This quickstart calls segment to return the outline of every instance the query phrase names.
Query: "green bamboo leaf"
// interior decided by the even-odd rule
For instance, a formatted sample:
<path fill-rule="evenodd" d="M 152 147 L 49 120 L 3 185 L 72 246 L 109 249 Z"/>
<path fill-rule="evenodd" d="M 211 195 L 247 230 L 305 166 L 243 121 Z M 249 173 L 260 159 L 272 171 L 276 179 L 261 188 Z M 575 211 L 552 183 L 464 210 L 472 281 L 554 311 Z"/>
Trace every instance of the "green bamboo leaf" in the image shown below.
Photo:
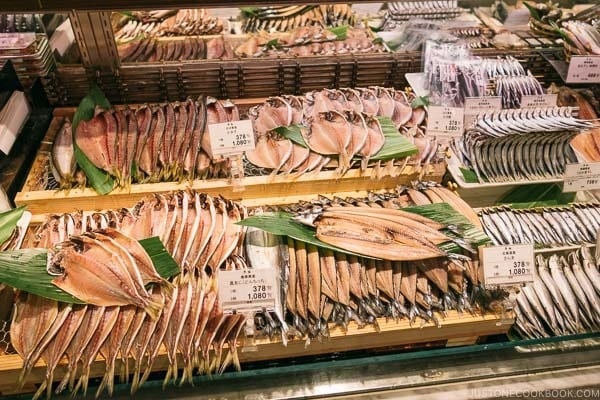
<path fill-rule="evenodd" d="M 416 108 L 426 107 L 430 105 L 430 101 L 429 97 L 425 96 L 418 96 L 411 102 L 411 106 L 413 109 Z"/>
<path fill-rule="evenodd" d="M 0 213 L 0 244 L 1 244 L 8 240 L 11 236 L 16 227 L 17 223 L 21 218 L 25 210 L 25 205 L 20 207 L 16 208 Z"/>
<path fill-rule="evenodd" d="M 249 18 L 257 15 L 257 8 L 255 7 L 241 7 L 240 9 L 243 18 Z"/>
<path fill-rule="evenodd" d="M 303 147 L 308 148 L 308 146 L 303 137 L 301 133 L 302 125 L 300 124 L 294 124 L 289 126 L 275 128 L 274 130 L 283 137 L 288 139 L 294 142 Z"/>
<path fill-rule="evenodd" d="M 348 30 L 348 26 L 346 25 L 342 25 L 344 26 L 333 27 L 335 28 L 331 28 L 328 30 L 337 36 L 337 40 L 345 40 L 347 37 Z"/>
<path fill-rule="evenodd" d="M 276 49 L 281 47 L 279 41 L 280 40 L 276 38 L 271 40 L 266 43 L 265 47 L 269 49 Z"/>
<path fill-rule="evenodd" d="M 179 274 L 180 272 L 180 268 L 169 252 L 167 251 L 162 242 L 158 237 L 153 237 L 139 240 L 139 242 L 151 258 L 154 266 L 159 275 L 165 279 L 168 279 Z"/>
<path fill-rule="evenodd" d="M 17 289 L 43 297 L 69 303 L 84 304 L 80 300 L 54 285 L 52 281 L 55 277 L 46 272 L 48 253 L 47 249 L 34 248 L 3 252 L 0 252 L 0 282 Z M 152 260 L 156 270 L 163 278 L 168 279 L 180 272 L 179 267 L 164 246 L 157 236 L 139 241 Z"/>
<path fill-rule="evenodd" d="M 480 228 L 476 227 L 463 215 L 458 212 L 447 203 L 436 203 L 427 205 L 402 208 L 403 211 L 411 212 L 423 216 L 440 223 L 458 228 L 458 232 L 451 230 L 446 230 L 445 233 L 449 236 L 462 239 L 475 247 L 491 242 L 489 238 Z M 461 251 L 460 247 L 452 242 L 437 246 L 448 252 L 457 252 Z"/>
<path fill-rule="evenodd" d="M 526 2 L 523 2 L 523 5 L 528 9 L 530 13 L 533 18 L 539 21 L 541 21 L 541 17 L 538 11 L 535 7 L 531 5 Z"/>
<path fill-rule="evenodd" d="M 461 168 L 459 168 L 463 176 L 463 180 L 467 183 L 479 183 L 479 181 L 476 174 L 472 169 L 460 167 Z"/>
<path fill-rule="evenodd" d="M 73 139 L 74 153 L 77 163 L 85 174 L 89 183 L 101 196 L 109 193 L 114 189 L 115 182 L 112 176 L 105 171 L 100 169 L 94 165 L 80 148 L 78 147 L 74 137 Z M 96 85 L 92 85 L 87 96 L 82 99 L 74 115 L 72 125 L 73 136 L 77 129 L 78 124 L 82 121 L 86 121 L 94 117 L 96 106 L 106 109 L 110 109 L 110 104 L 100 89 Z"/>
<path fill-rule="evenodd" d="M 560 185 L 553 183 L 543 183 L 521 186 L 512 190 L 503 197 L 498 203 L 501 204 L 510 204 L 512 208 L 528 208 L 554 206 L 568 204 L 573 202 L 575 198 L 575 193 L 563 193 Z"/>
<path fill-rule="evenodd" d="M 385 161 L 393 159 L 402 159 L 418 153 L 417 147 L 405 137 L 399 133 L 395 125 L 391 119 L 387 117 L 377 117 L 381 125 L 384 134 L 385 140 L 384 146 L 382 148 L 375 156 L 371 157 L 371 160 L 378 161 Z"/>
<path fill-rule="evenodd" d="M 284 212 L 277 212 L 271 214 L 257 215 L 246 218 L 238 222 L 239 225 L 258 228 L 275 235 L 285 236 L 323 248 L 351 255 L 362 256 L 328 244 L 323 242 L 316 238 L 316 233 L 315 229 L 296 221 L 292 214 Z"/>
<path fill-rule="evenodd" d="M 34 249 L 26 249 L 4 252 L 0 252 L 0 282 L 17 289 L 43 297 L 63 302 L 70 303 L 83 304 L 85 303 L 51 283 L 54 277 L 48 274 L 46 270 L 48 250 L 36 248 Z"/>

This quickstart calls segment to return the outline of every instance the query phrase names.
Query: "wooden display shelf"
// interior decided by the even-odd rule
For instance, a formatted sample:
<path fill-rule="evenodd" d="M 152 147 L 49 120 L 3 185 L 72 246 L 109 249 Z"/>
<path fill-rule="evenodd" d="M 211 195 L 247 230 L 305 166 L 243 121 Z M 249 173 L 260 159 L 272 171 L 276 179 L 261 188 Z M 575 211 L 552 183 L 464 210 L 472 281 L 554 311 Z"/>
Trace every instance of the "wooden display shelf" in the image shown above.
<path fill-rule="evenodd" d="M 304 340 L 291 340 L 285 348 L 279 340 L 260 339 L 254 343 L 256 351 L 245 351 L 242 347 L 238 350 L 243 369 L 243 363 L 268 360 L 286 359 L 303 356 L 327 354 L 352 350 L 360 350 L 411 347 L 430 345 L 430 347 L 471 345 L 487 336 L 506 333 L 513 323 L 513 319 L 490 314 L 481 315 L 460 314 L 452 310 L 441 322 L 441 328 L 429 322 L 421 327 L 418 321 L 412 327 L 406 319 L 396 322 L 382 318 L 378 320 L 380 332 L 376 332 L 373 326 L 368 326 L 361 329 L 353 322 L 348 326 L 348 330 L 345 334 L 340 327 L 331 327 L 331 338 L 321 342 L 314 340 L 307 346 Z M 33 392 L 45 376 L 45 367 L 42 361 L 38 362 L 21 390 L 16 390 L 15 385 L 23 362 L 18 354 L 0 355 L 0 395 L 7 395 Z M 163 350 L 152 367 L 157 371 L 165 371 L 169 365 L 166 354 Z M 93 364 L 90 377 L 101 377 L 104 372 L 105 363 L 101 358 Z M 65 372 L 64 364 L 58 367 L 55 374 L 55 380 L 59 381 Z"/>
<path fill-rule="evenodd" d="M 117 189 L 106 195 L 100 195 L 90 188 L 63 190 L 40 190 L 49 169 L 49 159 L 55 135 L 60 128 L 65 117 L 71 117 L 75 110 L 74 108 L 55 109 L 54 117 L 41 145 L 22 190 L 15 196 L 15 203 L 19 206 L 25 205 L 30 212 L 35 215 L 69 212 L 80 210 L 97 210 L 130 207 L 146 195 L 190 188 L 202 191 L 212 195 L 221 195 L 233 200 L 239 200 L 248 205 L 271 205 L 292 203 L 301 199 L 307 200 L 322 195 L 344 194 L 357 196 L 359 192 L 391 189 L 418 179 L 440 182 L 445 170 L 445 163 L 428 166 L 427 171 L 418 171 L 407 165 L 399 176 L 387 176 L 377 179 L 372 177 L 374 169 L 370 168 L 363 172 L 357 169 L 350 170 L 342 177 L 337 177 L 335 171 L 310 172 L 294 179 L 286 175 L 246 177 L 242 179 L 243 189 L 236 192 L 229 179 L 218 179 L 155 183 L 151 184 L 135 184 L 126 189 Z M 235 102 L 242 111 L 252 105 L 260 103 L 264 99 L 246 99 Z"/>

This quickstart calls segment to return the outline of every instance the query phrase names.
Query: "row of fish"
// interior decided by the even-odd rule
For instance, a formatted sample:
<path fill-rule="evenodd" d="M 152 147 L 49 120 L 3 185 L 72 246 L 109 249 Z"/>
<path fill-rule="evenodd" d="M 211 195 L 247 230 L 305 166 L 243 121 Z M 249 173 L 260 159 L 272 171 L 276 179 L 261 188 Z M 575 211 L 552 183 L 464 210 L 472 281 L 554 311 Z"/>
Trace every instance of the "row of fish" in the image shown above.
<path fill-rule="evenodd" d="M 494 307 L 493 303 L 504 295 L 500 292 L 486 291 L 479 285 L 478 264 L 465 258 L 449 259 L 432 244 L 449 239 L 435 229 L 443 225 L 400 209 L 411 205 L 445 202 L 460 212 L 469 209 L 465 214 L 479 225 L 476 213 L 454 193 L 440 186 L 426 183 L 416 188 L 402 187 L 393 192 L 371 193 L 365 198 L 327 198 L 322 196 L 316 200 L 285 206 L 283 210 L 295 214 L 299 221 L 317 226 L 317 237 L 338 247 L 353 251 L 355 255 L 318 248 L 310 244 L 288 238 L 263 237 L 264 247 L 246 246 L 249 265 L 262 263 L 281 264 L 286 266 L 283 272 L 285 324 L 279 324 L 267 318 L 265 334 L 285 333 L 308 339 L 328 337 L 330 324 L 346 329 L 351 320 L 361 326 L 372 324 L 377 328 L 377 318 L 409 318 L 412 323 L 418 316 L 424 322 L 440 323 L 439 316 L 452 309 L 473 312 L 476 305 L 481 311 Z M 411 245 L 402 248 L 402 254 L 391 252 L 391 246 L 386 247 L 385 240 L 369 242 L 369 236 L 383 229 L 395 238 L 389 240 L 406 240 Z M 339 234 L 340 240 L 327 240 Z M 432 226 L 419 226 L 422 222 Z"/>
<path fill-rule="evenodd" d="M 416 18 L 420 18 L 432 20 L 443 20 L 455 18 L 466 11 L 465 9 L 458 7 L 458 0 L 439 0 L 429 1 L 425 0 L 423 1 L 413 1 L 391 2 L 387 3 L 387 10 L 385 15 L 384 30 L 391 30 L 395 29 L 404 22 Z"/>
<path fill-rule="evenodd" d="M 341 174 L 345 173 L 354 163 L 353 157 L 362 157 L 361 166 L 363 170 L 367 167 L 369 159 L 378 153 L 385 144 L 385 136 L 378 116 L 391 118 L 397 127 L 418 127 L 425 119 L 425 109 L 412 107 L 413 94 L 381 87 L 374 88 L 340 89 L 328 89 L 308 93 L 304 96 L 283 96 L 270 98 L 263 104 L 252 108 L 249 112 L 256 138 L 256 149 L 246 153 L 246 159 L 258 167 L 287 172 L 306 172 L 325 166 L 331 157 L 337 157 L 337 166 Z M 300 145 L 274 132 L 277 127 L 298 126 L 306 147 Z"/>
<path fill-rule="evenodd" d="M 530 72 L 526 75 L 508 76 L 497 76 L 495 79 L 495 94 L 500 97 L 502 102 L 502 108 L 506 109 L 515 108 L 520 108 L 521 104 L 521 100 L 523 96 L 537 95 L 541 95 L 545 93 L 543 87 L 535 77 Z"/>
<path fill-rule="evenodd" d="M 319 26 L 299 27 L 288 33 L 270 35 L 266 34 L 251 37 L 235 48 L 234 52 L 237 57 L 289 57 L 319 55 L 330 55 L 354 53 L 379 52 L 386 51 L 383 45 L 374 41 L 366 30 L 357 28 L 348 28 L 344 38 L 338 39 L 338 36 Z"/>
<path fill-rule="evenodd" d="M 172 180 L 199 177 L 205 177 L 214 170 L 210 166 L 213 161 L 207 154 L 211 154 L 210 138 L 206 131 L 209 124 L 240 120 L 236 105 L 229 101 L 223 101 L 212 98 L 194 100 L 189 99 L 184 102 L 176 102 L 154 105 L 144 105 L 134 110 L 129 108 L 122 109 L 98 110 L 92 119 L 80 122 L 75 133 L 75 143 L 94 165 L 115 177 L 118 185 L 125 186 L 133 182 Z"/>
<path fill-rule="evenodd" d="M 288 238 L 278 250 L 288 266 L 284 283 L 286 289 L 285 311 L 288 333 L 309 339 L 328 337 L 331 323 L 345 330 L 351 320 L 361 327 L 372 324 L 378 329 L 377 318 L 408 318 L 412 323 L 418 316 L 423 323 L 434 322 L 440 325 L 440 319 L 446 311 L 453 310 L 474 312 L 475 308 L 480 307 L 479 311 L 485 311 L 497 294 L 483 291 L 477 279 L 477 264 L 470 261 L 452 261 L 436 259 L 413 262 L 383 261 L 363 258 L 323 249 Z"/>
<path fill-rule="evenodd" d="M 579 119 L 575 116 L 576 110 L 571 107 L 542 107 L 544 108 L 520 109 L 516 110 L 508 109 L 490 112 L 478 115 L 474 123 L 474 130 L 489 137 L 502 137 L 508 135 L 527 135 L 531 133 L 544 132 L 579 131 L 597 126 L 597 121 Z"/>
<path fill-rule="evenodd" d="M 516 304 L 515 308 L 516 320 L 515 326 L 518 332 L 525 338 L 542 338 L 554 335 L 564 335 L 581 333 L 600 329 L 600 275 L 596 261 L 587 247 L 583 247 L 579 250 L 561 256 L 554 254 L 547 258 L 541 255 L 537 255 L 533 283 L 522 287 L 516 298 Z"/>
<path fill-rule="evenodd" d="M 300 27 L 314 25 L 329 27 L 348 25 L 353 26 L 356 22 L 356 16 L 349 4 L 332 4 L 330 5 L 315 5 L 281 6 L 261 7 L 253 8 L 251 13 L 244 15 L 242 30 L 247 33 L 251 32 L 266 31 L 270 32 L 277 31 L 284 32 Z"/>
<path fill-rule="evenodd" d="M 90 365 L 99 353 L 107 360 L 105 376 L 97 392 L 98 397 L 106 386 L 112 392 L 117 356 L 121 361 L 121 380 L 129 379 L 130 357 L 135 363 L 132 387 L 132 393 L 147 379 L 162 343 L 166 348 L 170 366 L 164 381 L 177 380 L 179 372 L 178 361 L 183 359 L 183 374 L 180 383 L 191 379 L 195 370 L 204 373 L 221 372 L 232 363 L 239 369 L 236 340 L 246 319 L 240 315 L 223 315 L 217 300 L 217 282 L 219 268 L 234 269 L 247 268 L 243 255 L 244 227 L 235 224 L 246 215 L 246 209 L 236 203 L 196 192 L 181 191 L 175 193 L 151 196 L 140 201 L 131 209 L 91 213 L 80 212 L 51 216 L 36 232 L 31 246 L 55 248 L 49 272 L 60 275 L 56 280 L 65 280 L 73 284 L 60 283 L 60 287 L 89 304 L 83 307 L 44 302 L 54 310 L 60 309 L 61 318 L 55 320 L 35 307 L 41 299 L 31 295 L 22 303 L 18 303 L 11 328 L 16 347 L 25 360 L 24 375 L 41 355 L 48 365 L 47 383 L 37 391 L 39 396 L 45 388 L 50 392 L 54 368 L 63 355 L 67 355 L 70 372 L 58 387 L 60 392 L 68 385 L 75 393 L 80 389 L 86 391 Z M 166 283 L 154 272 L 152 279 L 147 278 L 148 259 L 136 239 L 158 236 L 183 270 L 171 283 Z M 130 284 L 123 274 L 115 275 L 115 269 L 126 264 L 123 258 L 138 266 L 142 286 Z M 131 292 L 132 288 L 146 291 L 144 283 L 160 282 L 147 290 L 148 298 Z M 48 333 L 36 331 L 35 338 L 28 336 L 31 324 L 48 329 Z M 82 367 L 79 384 L 73 386 L 79 363 Z M 32 307 L 38 319 L 28 318 L 28 307 Z M 121 246 L 109 243 L 104 236 L 118 240 Z M 93 275 L 94 279 L 82 279 L 81 274 Z M 72 269 L 73 262 L 78 262 L 80 268 Z M 72 328 L 65 323 L 82 324 Z M 225 343 L 229 345 L 227 353 L 223 352 Z"/>
<path fill-rule="evenodd" d="M 479 182 L 507 182 L 523 180 L 555 179 L 562 178 L 567 164 L 578 162 L 577 158 L 571 147 L 570 142 L 575 135 L 573 132 L 547 133 L 530 133 L 526 135 L 509 135 L 498 138 L 491 138 L 476 131 L 468 131 L 463 137 L 455 139 L 452 143 L 453 150 L 463 165 L 472 169 L 476 175 Z"/>
<path fill-rule="evenodd" d="M 149 62 L 172 61 L 180 61 L 204 59 L 208 59 L 233 58 L 233 51 L 231 46 L 227 44 L 222 35 L 208 39 L 197 37 L 191 37 L 180 39 L 159 39 L 152 37 L 139 38 L 118 44 L 117 51 L 122 62 Z"/>
<path fill-rule="evenodd" d="M 205 9 L 181 9 L 174 13 L 167 10 L 161 10 L 146 12 L 141 12 L 133 13 L 131 18 L 128 18 L 127 22 L 115 33 L 115 39 L 121 41 L 125 41 L 137 38 L 142 35 L 154 37 L 173 36 L 212 35 L 221 33 L 223 30 L 223 22 L 218 18 L 209 16 Z"/>
<path fill-rule="evenodd" d="M 569 206 L 550 207 L 539 209 L 512 209 L 506 206 L 502 207 L 488 208 L 481 210 L 479 214 L 483 228 L 495 245 L 520 244 L 534 244 L 538 247 L 547 247 L 579 244 L 584 243 L 594 243 L 600 226 L 600 205 L 594 204 L 575 203 Z"/>
<path fill-rule="evenodd" d="M 246 319 L 241 315 L 224 315 L 218 308 L 215 279 L 211 278 L 206 282 L 192 274 L 184 274 L 175 279 L 171 286 L 155 286 L 148 290 L 153 302 L 161 305 L 158 314 L 153 319 L 143 309 L 132 306 L 104 306 L 65 304 L 22 292 L 17 299 L 10 332 L 12 344 L 24 361 L 20 382 L 24 381 L 34 364 L 41 358 L 47 366 L 45 379 L 33 398 L 39 397 L 46 391 L 47 398 L 51 397 L 54 373 L 64 356 L 67 360 L 66 373 L 56 388 L 57 394 L 68 388 L 74 396 L 80 391 L 86 396 L 91 368 L 100 354 L 106 361 L 104 376 L 96 392 L 97 399 L 106 388 L 109 395 L 113 393 L 116 367 L 120 368 L 121 382 L 127 382 L 133 364 L 131 392 L 135 392 L 148 378 L 161 348 L 166 348 L 169 361 L 169 369 L 165 378 L 165 385 L 172 381 L 181 384 L 192 379 L 195 370 L 202 373 L 221 372 L 233 363 L 239 370 L 239 361 L 237 353 L 237 339 Z M 179 380 L 179 370 L 182 366 L 183 372 Z M 227 343 L 227 353 L 223 352 Z"/>
<path fill-rule="evenodd" d="M 560 30 L 561 36 L 566 37 L 566 41 L 571 47 L 576 54 L 587 55 L 600 55 L 600 30 L 592 25 L 581 21 L 564 21 Z"/>
<path fill-rule="evenodd" d="M 50 248 L 74 235 L 82 235 L 86 232 L 99 229 L 114 229 L 136 240 L 155 236 L 159 237 L 182 270 L 192 273 L 211 275 L 222 265 L 231 254 L 242 255 L 238 245 L 243 241 L 243 228 L 235 224 L 247 215 L 246 209 L 238 204 L 218 197 L 214 198 L 197 192 L 182 191 L 169 194 L 160 194 L 142 199 L 131 209 L 124 208 L 116 211 L 98 212 L 79 212 L 51 215 L 36 231 L 34 236 L 27 242 L 30 247 Z"/>

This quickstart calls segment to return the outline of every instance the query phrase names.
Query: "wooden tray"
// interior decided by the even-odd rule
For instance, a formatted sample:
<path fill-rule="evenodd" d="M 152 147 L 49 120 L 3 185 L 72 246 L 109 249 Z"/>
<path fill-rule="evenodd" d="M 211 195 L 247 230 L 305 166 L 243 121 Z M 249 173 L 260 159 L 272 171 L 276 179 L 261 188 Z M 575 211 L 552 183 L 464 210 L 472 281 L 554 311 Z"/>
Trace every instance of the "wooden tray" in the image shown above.
<path fill-rule="evenodd" d="M 322 342 L 314 341 L 307 346 L 303 340 L 292 340 L 285 348 L 279 341 L 264 339 L 258 340 L 254 343 L 256 351 L 248 351 L 240 348 L 239 353 L 243 369 L 243 363 L 257 361 L 283 359 L 312 355 L 333 353 L 352 350 L 362 350 L 382 348 L 395 348 L 399 350 L 427 345 L 427 347 L 445 347 L 475 344 L 489 335 L 504 334 L 509 330 L 513 322 L 513 318 L 504 318 L 489 314 L 482 316 L 462 314 L 452 311 L 441 322 L 441 329 L 430 323 L 421 327 L 418 323 L 411 327 L 406 319 L 397 323 L 391 320 L 379 319 L 380 333 L 376 332 L 372 326 L 359 329 L 353 322 L 349 325 L 347 334 L 338 327 L 331 327 L 331 338 Z M 14 354 L 0 355 L 0 395 L 34 392 L 37 385 L 45 378 L 45 366 L 41 360 L 29 376 L 23 389 L 15 391 L 15 386 L 22 364 L 20 356 Z M 164 348 L 154 364 L 154 371 L 164 371 L 168 366 L 168 360 Z M 104 372 L 105 362 L 100 359 L 93 364 L 90 377 L 101 377 Z M 65 364 L 58 366 L 54 380 L 59 381 L 65 372 Z"/>
<path fill-rule="evenodd" d="M 87 210 L 112 209 L 132 206 L 144 196 L 154 193 L 162 193 L 189 188 L 200 190 L 211 195 L 222 195 L 233 200 L 240 200 L 248 206 L 285 204 L 295 202 L 301 199 L 311 199 L 323 195 L 343 194 L 345 197 L 372 190 L 392 189 L 399 185 L 407 184 L 420 178 L 427 180 L 440 182 L 445 170 L 445 163 L 430 166 L 426 171 L 419 172 L 410 166 L 404 168 L 401 175 L 396 177 L 386 176 L 379 179 L 372 179 L 373 169 L 369 169 L 363 173 L 358 169 L 351 170 L 339 179 L 334 171 L 324 171 L 316 173 L 308 173 L 295 179 L 283 175 L 246 177 L 242 179 L 243 190 L 235 192 L 230 179 L 220 179 L 185 181 L 181 183 L 169 182 L 150 184 L 136 184 L 127 189 L 117 189 L 107 195 L 100 196 L 91 188 L 65 190 L 40 190 L 42 179 L 47 173 L 49 166 L 49 156 L 54 138 L 65 117 L 71 117 L 75 108 L 62 108 L 55 110 L 53 119 L 45 136 L 23 187 L 16 195 L 15 202 L 18 206 L 25 205 L 32 214 L 36 215 Z M 242 114 L 251 105 L 260 103 L 263 99 L 236 100 Z"/>

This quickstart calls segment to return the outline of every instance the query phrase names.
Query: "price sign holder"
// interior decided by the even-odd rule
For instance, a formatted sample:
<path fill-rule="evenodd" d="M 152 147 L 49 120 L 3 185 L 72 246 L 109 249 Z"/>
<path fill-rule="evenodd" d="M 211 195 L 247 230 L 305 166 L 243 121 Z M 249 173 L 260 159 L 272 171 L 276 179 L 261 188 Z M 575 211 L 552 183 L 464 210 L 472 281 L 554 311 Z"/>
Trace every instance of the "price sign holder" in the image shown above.
<path fill-rule="evenodd" d="M 451 138 L 454 137 L 460 137 L 464 130 L 464 108 L 460 107 L 430 106 L 428 108 L 428 115 L 427 130 L 428 134 L 432 134 L 438 136 Z"/>
<path fill-rule="evenodd" d="M 251 120 L 241 120 L 208 125 L 208 131 L 210 138 L 212 157 L 218 156 L 222 156 L 230 160 L 231 180 L 232 188 L 234 192 L 244 191 L 244 186 L 243 182 L 244 172 L 242 156 L 243 152 L 255 149 L 255 141 L 253 128 Z"/>
<path fill-rule="evenodd" d="M 540 95 L 526 95 L 522 96 L 520 106 L 521 109 L 529 109 L 549 107 L 555 107 L 557 104 L 557 94 L 544 94 Z"/>
<path fill-rule="evenodd" d="M 480 258 L 483 264 L 484 282 L 485 286 L 512 286 L 533 281 L 533 270 L 535 267 L 533 243 L 523 245 L 489 246 L 480 248 Z"/>
<path fill-rule="evenodd" d="M 567 164 L 566 166 L 564 179 L 563 192 L 575 192 L 583 190 L 592 190 L 600 188 L 600 162 L 592 162 L 590 163 L 577 163 Z"/>
<path fill-rule="evenodd" d="M 600 55 L 579 56 L 573 55 L 568 66 L 566 79 L 566 83 L 600 83 Z"/>
<path fill-rule="evenodd" d="M 279 288 L 275 270 L 271 268 L 263 269 L 225 270 L 219 271 L 219 302 L 224 313 L 251 313 L 264 310 L 273 310 L 276 305 L 276 295 Z"/>

